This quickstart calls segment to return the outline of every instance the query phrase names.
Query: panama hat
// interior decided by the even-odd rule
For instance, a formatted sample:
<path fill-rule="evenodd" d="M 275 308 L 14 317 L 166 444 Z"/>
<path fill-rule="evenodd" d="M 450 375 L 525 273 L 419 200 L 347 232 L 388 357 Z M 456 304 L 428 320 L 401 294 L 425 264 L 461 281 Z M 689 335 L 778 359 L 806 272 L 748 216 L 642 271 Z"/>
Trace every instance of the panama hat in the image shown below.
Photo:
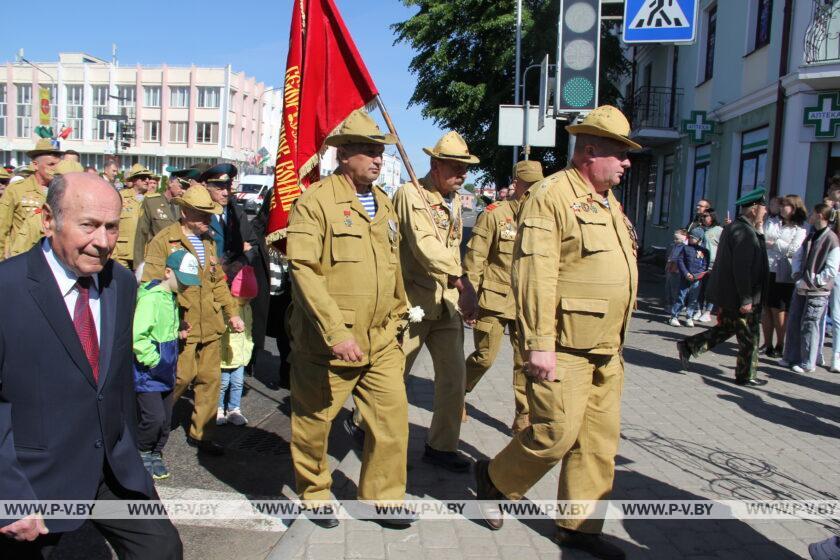
<path fill-rule="evenodd" d="M 581 123 L 565 126 L 566 130 L 572 135 L 585 134 L 613 139 L 637 150 L 643 147 L 629 139 L 630 123 L 621 111 L 615 107 L 608 105 L 603 105 L 590 112 Z"/>
<path fill-rule="evenodd" d="M 69 173 L 84 172 L 84 169 L 81 164 L 75 161 L 69 160 L 61 160 L 54 169 L 54 175 L 65 175 Z"/>
<path fill-rule="evenodd" d="M 529 160 L 525 160 L 517 163 L 514 168 L 514 174 L 515 178 L 531 183 L 539 181 L 544 178 L 541 164 L 537 161 Z"/>
<path fill-rule="evenodd" d="M 197 184 L 188 189 L 181 197 L 173 198 L 173 201 L 180 206 L 190 208 L 197 211 L 209 214 L 221 214 L 223 210 L 222 206 L 212 200 L 208 191 L 203 185 Z"/>
<path fill-rule="evenodd" d="M 55 147 L 50 139 L 42 138 L 37 141 L 34 149 L 27 152 L 27 156 L 32 159 L 34 159 L 42 155 L 50 154 L 58 157 L 65 153 Z"/>
<path fill-rule="evenodd" d="M 229 163 L 222 163 L 213 166 L 204 171 L 197 180 L 204 183 L 229 183 L 237 176 L 238 172 L 237 168 L 233 165 Z"/>
<path fill-rule="evenodd" d="M 127 181 L 142 177 L 150 177 L 154 174 L 146 168 L 138 163 L 133 165 L 125 175 L 125 180 Z"/>
<path fill-rule="evenodd" d="M 342 123 L 337 131 L 326 138 L 325 145 L 336 147 L 342 145 L 358 143 L 390 145 L 398 143 L 396 137 L 391 134 L 383 133 L 369 114 L 363 109 L 358 109 L 350 114 Z"/>
<path fill-rule="evenodd" d="M 479 158 L 469 153 L 468 147 L 461 135 L 454 131 L 450 131 L 442 136 L 438 141 L 433 148 L 423 148 L 424 153 L 432 157 L 438 159 L 455 161 L 470 164 L 477 164 L 480 162 Z"/>
<path fill-rule="evenodd" d="M 0 180 L 5 180 L 10 179 L 13 177 L 12 176 L 4 167 L 0 167 Z"/>

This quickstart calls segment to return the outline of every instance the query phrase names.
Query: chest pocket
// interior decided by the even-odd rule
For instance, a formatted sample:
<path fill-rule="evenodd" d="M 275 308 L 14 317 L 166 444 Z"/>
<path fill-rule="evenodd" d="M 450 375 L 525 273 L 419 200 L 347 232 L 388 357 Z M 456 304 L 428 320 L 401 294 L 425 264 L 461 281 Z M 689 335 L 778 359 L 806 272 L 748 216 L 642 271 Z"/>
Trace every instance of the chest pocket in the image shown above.
<path fill-rule="evenodd" d="M 524 254 L 529 255 L 539 255 L 544 256 L 548 255 L 548 249 L 554 241 L 552 234 L 554 225 L 552 219 L 545 217 L 534 216 L 524 218 L 522 225 L 522 232 L 521 249 Z"/>
<path fill-rule="evenodd" d="M 512 254 L 514 246 L 514 239 L 499 239 L 498 244 L 498 249 L 499 253 L 504 254 Z"/>
<path fill-rule="evenodd" d="M 333 262 L 358 262 L 362 261 L 364 255 L 363 238 L 363 230 L 361 226 L 353 224 L 349 225 L 340 222 L 331 224 L 332 236 L 331 251 Z"/>
<path fill-rule="evenodd" d="M 581 232 L 581 243 L 584 254 L 599 252 L 610 251 L 615 249 L 615 237 L 609 213 L 601 209 L 598 213 L 582 212 L 575 213 Z"/>

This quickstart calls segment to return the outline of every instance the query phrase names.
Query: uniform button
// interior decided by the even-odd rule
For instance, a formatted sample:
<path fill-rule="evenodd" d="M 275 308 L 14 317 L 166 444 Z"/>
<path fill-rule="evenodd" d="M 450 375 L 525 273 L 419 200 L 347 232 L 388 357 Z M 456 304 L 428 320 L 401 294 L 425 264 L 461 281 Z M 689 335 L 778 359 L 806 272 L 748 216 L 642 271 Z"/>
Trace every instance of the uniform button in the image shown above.
<path fill-rule="evenodd" d="M 102 440 L 97 440 L 94 445 L 96 449 L 97 448 L 101 448 L 103 447 L 103 443 Z"/>
<path fill-rule="evenodd" d="M 102 401 L 104 398 L 104 396 L 100 394 L 96 396 L 98 401 Z"/>

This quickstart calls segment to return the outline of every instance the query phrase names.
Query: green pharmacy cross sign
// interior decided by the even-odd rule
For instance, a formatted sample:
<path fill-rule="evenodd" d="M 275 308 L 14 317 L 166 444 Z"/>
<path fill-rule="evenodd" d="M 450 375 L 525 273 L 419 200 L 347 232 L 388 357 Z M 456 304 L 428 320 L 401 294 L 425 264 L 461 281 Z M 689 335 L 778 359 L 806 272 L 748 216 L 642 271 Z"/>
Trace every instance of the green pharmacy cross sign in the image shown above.
<path fill-rule="evenodd" d="M 714 132 L 714 122 L 707 120 L 707 111 L 691 111 L 689 119 L 682 120 L 682 132 L 689 134 L 693 143 L 701 144 L 706 142 L 706 135 Z"/>
<path fill-rule="evenodd" d="M 832 138 L 836 137 L 836 129 L 840 122 L 840 92 L 824 93 L 818 95 L 817 106 L 805 107 L 803 123 L 806 126 L 811 126 L 815 127 L 814 135 L 818 138 Z"/>

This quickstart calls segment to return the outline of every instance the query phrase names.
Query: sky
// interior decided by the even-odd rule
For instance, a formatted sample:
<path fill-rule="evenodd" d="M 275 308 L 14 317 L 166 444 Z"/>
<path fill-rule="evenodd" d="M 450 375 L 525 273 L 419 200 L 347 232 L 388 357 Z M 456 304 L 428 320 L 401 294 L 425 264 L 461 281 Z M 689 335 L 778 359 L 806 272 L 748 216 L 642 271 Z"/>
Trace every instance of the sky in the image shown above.
<path fill-rule="evenodd" d="M 270 86 L 281 86 L 287 56 L 292 0 L 272 0 L 256 3 L 213 0 L 160 0 L 124 1 L 80 0 L 70 3 L 53 0 L 40 0 L 36 14 L 19 14 L 31 24 L 6 25 L 0 44 L 0 62 L 14 61 L 18 49 L 23 48 L 26 58 L 34 62 L 57 60 L 59 52 L 84 52 L 110 61 L 112 44 L 116 42 L 118 62 L 122 66 L 167 64 L 171 66 L 231 66 L 235 72 L 243 71 Z M 429 159 L 422 151 L 422 147 L 432 146 L 443 133 L 433 122 L 422 118 L 419 106 L 408 107 L 416 79 L 407 69 L 414 52 L 405 44 L 394 45 L 394 35 L 389 25 L 411 17 L 417 8 L 407 8 L 398 0 L 335 0 L 390 114 L 418 175 L 426 174 Z"/>

